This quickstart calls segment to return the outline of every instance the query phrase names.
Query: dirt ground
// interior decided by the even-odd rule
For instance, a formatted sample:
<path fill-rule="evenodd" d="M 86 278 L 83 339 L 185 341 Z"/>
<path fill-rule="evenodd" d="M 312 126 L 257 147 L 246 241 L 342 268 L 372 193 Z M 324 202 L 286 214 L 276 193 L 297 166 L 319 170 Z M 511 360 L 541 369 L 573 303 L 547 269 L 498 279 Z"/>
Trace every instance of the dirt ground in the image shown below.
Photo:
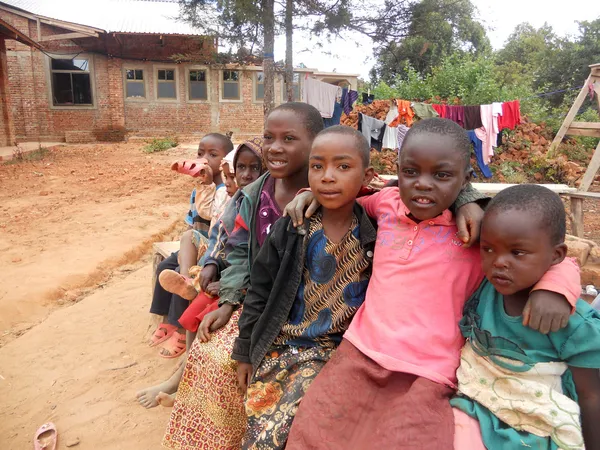
<path fill-rule="evenodd" d="M 160 358 L 142 341 L 149 324 L 150 278 L 150 246 L 156 240 L 173 240 L 182 228 L 193 179 L 169 171 L 170 161 L 195 154 L 193 149 L 175 149 L 157 154 L 141 152 L 142 144 L 104 144 L 59 147 L 28 161 L 0 165 L 0 338 L 0 396 L 3 407 L 0 411 L 0 449 L 29 449 L 36 428 L 52 419 L 59 429 L 61 450 L 71 438 L 79 437 L 81 449 L 157 449 L 169 412 L 142 409 L 134 400 L 136 390 L 169 375 L 177 362 Z"/>

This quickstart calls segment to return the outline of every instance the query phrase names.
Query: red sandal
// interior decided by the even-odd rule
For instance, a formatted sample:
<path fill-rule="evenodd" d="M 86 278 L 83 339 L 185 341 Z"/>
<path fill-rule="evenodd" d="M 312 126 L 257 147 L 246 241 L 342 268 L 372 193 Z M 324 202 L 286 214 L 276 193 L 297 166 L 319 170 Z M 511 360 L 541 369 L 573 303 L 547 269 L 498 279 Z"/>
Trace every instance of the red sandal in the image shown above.
<path fill-rule="evenodd" d="M 179 327 L 166 323 L 159 324 L 152 337 L 149 344 L 150 347 L 153 347 L 162 343 L 171 337 L 178 328 Z"/>
<path fill-rule="evenodd" d="M 177 171 L 178 173 L 185 174 L 195 177 L 201 176 L 206 169 L 209 162 L 204 158 L 193 160 L 186 160 L 173 162 L 171 166 L 171 170 Z"/>
<path fill-rule="evenodd" d="M 159 355 L 164 358 L 170 359 L 180 357 L 186 350 L 186 336 L 176 331 L 172 335 L 164 344 L 161 348 Z M 161 350 L 165 350 L 169 354 L 164 354 Z"/>

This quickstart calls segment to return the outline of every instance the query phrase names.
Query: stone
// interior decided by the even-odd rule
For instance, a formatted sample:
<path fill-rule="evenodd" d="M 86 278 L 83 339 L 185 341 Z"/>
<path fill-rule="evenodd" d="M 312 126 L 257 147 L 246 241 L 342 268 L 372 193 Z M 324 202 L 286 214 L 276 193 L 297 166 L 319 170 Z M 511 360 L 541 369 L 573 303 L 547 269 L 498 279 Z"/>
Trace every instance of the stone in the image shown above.
<path fill-rule="evenodd" d="M 586 264 L 600 264 L 600 247 L 596 245 L 592 247 L 587 259 Z"/>
<path fill-rule="evenodd" d="M 587 285 L 591 284 L 595 286 L 600 286 L 600 264 L 587 264 L 586 266 L 581 268 L 581 281 L 582 285 Z"/>
<path fill-rule="evenodd" d="M 73 447 L 79 445 L 80 441 L 81 440 L 77 437 L 76 437 L 66 441 L 66 447 Z"/>
<path fill-rule="evenodd" d="M 590 246 L 588 243 L 578 240 L 568 240 L 566 242 L 568 249 L 567 256 L 576 258 L 578 263 L 581 268 L 586 264 L 588 256 L 590 252 Z"/>

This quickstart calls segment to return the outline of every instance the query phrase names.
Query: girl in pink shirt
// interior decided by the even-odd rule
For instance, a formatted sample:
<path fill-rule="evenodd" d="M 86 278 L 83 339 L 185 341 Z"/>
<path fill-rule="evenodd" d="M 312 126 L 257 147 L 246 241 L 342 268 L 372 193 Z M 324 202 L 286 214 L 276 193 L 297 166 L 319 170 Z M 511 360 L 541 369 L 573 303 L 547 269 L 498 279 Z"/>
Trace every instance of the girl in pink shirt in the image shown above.
<path fill-rule="evenodd" d="M 335 354 L 312 384 L 299 409 L 289 436 L 287 449 L 357 449 L 374 448 L 453 449 L 454 422 L 449 400 L 454 391 L 463 338 L 458 327 L 465 301 L 477 288 L 484 277 L 478 248 L 466 248 L 456 236 L 457 229 L 453 214 L 448 210 L 471 176 L 470 161 L 471 144 L 465 131 L 448 119 L 426 119 L 412 127 L 404 141 L 398 169 L 399 188 L 388 188 L 359 201 L 369 215 L 377 219 L 378 229 L 372 273 L 364 304 L 358 311 Z M 535 313 L 530 320 L 539 328 L 541 322 L 557 328 L 572 309 L 565 299 L 574 304 L 579 290 L 578 270 L 568 263 L 553 267 L 534 288 L 529 300 Z M 544 291 L 546 278 L 554 272 L 561 274 L 568 288 L 556 293 Z"/>

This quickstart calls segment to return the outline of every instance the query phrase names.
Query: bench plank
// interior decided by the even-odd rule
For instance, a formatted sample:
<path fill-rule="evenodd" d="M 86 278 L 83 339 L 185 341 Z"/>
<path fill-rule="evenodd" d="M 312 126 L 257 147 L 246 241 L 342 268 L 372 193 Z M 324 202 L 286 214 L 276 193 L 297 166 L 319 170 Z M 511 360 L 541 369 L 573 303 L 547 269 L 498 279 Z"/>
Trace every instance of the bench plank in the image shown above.
<path fill-rule="evenodd" d="M 170 241 L 168 242 L 158 242 L 153 244 L 154 253 L 159 254 L 164 258 L 168 257 L 173 253 L 179 250 L 180 245 L 180 241 Z"/>

